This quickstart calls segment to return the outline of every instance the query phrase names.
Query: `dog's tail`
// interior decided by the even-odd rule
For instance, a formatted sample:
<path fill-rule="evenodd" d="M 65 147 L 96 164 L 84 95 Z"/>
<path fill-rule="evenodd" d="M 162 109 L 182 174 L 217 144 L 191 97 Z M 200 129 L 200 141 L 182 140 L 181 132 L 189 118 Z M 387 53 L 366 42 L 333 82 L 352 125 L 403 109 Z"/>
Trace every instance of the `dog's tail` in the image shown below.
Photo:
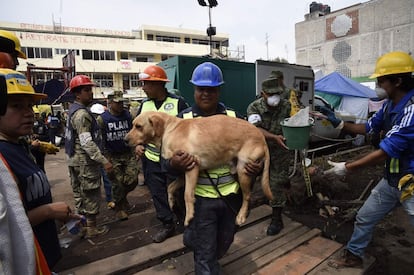
<path fill-rule="evenodd" d="M 273 200 L 273 195 L 270 186 L 270 184 L 269 179 L 270 181 L 269 175 L 270 159 L 270 155 L 269 150 L 267 145 L 265 143 L 264 147 L 265 153 L 264 166 L 262 175 L 261 180 L 262 189 L 265 195 L 269 200 Z"/>

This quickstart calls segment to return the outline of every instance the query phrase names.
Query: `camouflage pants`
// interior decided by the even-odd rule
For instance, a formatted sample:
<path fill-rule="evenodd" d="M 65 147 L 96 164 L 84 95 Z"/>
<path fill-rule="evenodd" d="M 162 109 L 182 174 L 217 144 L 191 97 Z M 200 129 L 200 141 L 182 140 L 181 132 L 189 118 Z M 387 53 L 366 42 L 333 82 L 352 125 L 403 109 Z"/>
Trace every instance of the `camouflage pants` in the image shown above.
<path fill-rule="evenodd" d="M 292 156 L 291 151 L 285 151 L 287 150 L 269 148 L 270 154 L 270 167 L 269 171 L 270 177 L 269 181 L 271 190 L 274 198 L 270 203 L 270 206 L 275 207 L 284 207 L 286 203 L 286 196 L 285 192 L 289 185 L 289 167 Z"/>
<path fill-rule="evenodd" d="M 92 164 L 77 166 L 69 166 L 69 170 L 72 188 L 74 196 L 75 203 L 75 207 L 78 213 L 85 215 L 95 215 L 99 213 L 99 209 L 101 198 L 101 192 L 100 188 L 101 184 L 101 173 L 100 169 L 101 165 L 97 163 L 98 164 Z"/>
<path fill-rule="evenodd" d="M 133 153 L 129 152 L 128 153 L 112 154 L 107 157 L 113 165 L 113 171 L 107 175 L 112 184 L 113 199 L 118 209 L 126 210 L 126 207 L 128 207 L 127 194 L 135 189 L 138 183 L 138 175 L 139 171 L 138 160 Z"/>

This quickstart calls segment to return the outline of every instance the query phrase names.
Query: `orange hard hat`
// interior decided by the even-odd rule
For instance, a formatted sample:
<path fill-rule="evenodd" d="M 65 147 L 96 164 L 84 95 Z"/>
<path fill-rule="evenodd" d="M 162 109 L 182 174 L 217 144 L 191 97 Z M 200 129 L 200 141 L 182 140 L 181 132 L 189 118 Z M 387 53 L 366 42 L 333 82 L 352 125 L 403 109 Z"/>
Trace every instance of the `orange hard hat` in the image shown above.
<path fill-rule="evenodd" d="M 74 88 L 81 86 L 96 86 L 96 84 L 92 82 L 90 78 L 88 76 L 84 75 L 78 75 L 74 77 L 73 77 L 70 82 L 70 91 L 73 91 Z"/>
<path fill-rule="evenodd" d="M 144 71 L 144 72 L 139 74 L 139 80 L 144 81 L 157 81 L 168 82 L 171 80 L 168 80 L 165 70 L 161 67 L 156 65 L 150 65 L 152 66 L 148 66 Z"/>

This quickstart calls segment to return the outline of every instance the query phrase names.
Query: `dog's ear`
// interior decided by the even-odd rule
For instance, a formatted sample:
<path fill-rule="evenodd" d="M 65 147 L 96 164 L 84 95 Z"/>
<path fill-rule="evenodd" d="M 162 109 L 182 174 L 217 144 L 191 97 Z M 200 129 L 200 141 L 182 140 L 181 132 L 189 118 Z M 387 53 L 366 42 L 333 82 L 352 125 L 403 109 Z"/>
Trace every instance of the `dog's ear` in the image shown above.
<path fill-rule="evenodd" d="M 152 126 L 153 132 L 155 137 L 162 137 L 164 130 L 164 120 L 162 116 L 157 113 L 154 113 L 153 115 L 149 117 L 149 122 Z"/>

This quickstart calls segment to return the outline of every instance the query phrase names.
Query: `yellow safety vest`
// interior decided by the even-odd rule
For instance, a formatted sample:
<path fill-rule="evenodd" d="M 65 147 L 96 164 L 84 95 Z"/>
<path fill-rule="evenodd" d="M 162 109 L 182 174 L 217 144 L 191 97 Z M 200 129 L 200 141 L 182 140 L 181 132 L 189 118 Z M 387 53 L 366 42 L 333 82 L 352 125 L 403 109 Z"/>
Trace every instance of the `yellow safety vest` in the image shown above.
<path fill-rule="evenodd" d="M 213 184 L 217 185 L 218 190 L 222 196 L 226 196 L 233 193 L 237 193 L 240 187 L 238 182 L 236 181 L 231 173 L 229 165 L 223 165 L 223 166 L 213 169 L 208 170 L 207 172 L 200 172 L 197 183 L 195 191 L 195 195 L 208 198 L 219 198 L 220 196 L 213 185 Z M 193 113 L 189 112 L 182 115 L 184 119 L 193 119 Z M 236 113 L 231 110 L 226 110 L 226 114 L 231 117 L 236 117 Z M 213 182 L 213 183 L 209 180 L 208 174 Z"/>
<path fill-rule="evenodd" d="M 153 100 L 143 101 L 142 106 L 141 113 L 149 111 L 154 111 L 163 112 L 173 116 L 176 116 L 178 113 L 178 103 L 179 99 L 175 98 L 167 97 L 158 110 Z M 154 162 L 159 162 L 160 160 L 160 150 L 156 148 L 157 147 L 153 144 L 148 144 L 145 146 L 145 150 L 144 154 L 146 158 Z"/>

